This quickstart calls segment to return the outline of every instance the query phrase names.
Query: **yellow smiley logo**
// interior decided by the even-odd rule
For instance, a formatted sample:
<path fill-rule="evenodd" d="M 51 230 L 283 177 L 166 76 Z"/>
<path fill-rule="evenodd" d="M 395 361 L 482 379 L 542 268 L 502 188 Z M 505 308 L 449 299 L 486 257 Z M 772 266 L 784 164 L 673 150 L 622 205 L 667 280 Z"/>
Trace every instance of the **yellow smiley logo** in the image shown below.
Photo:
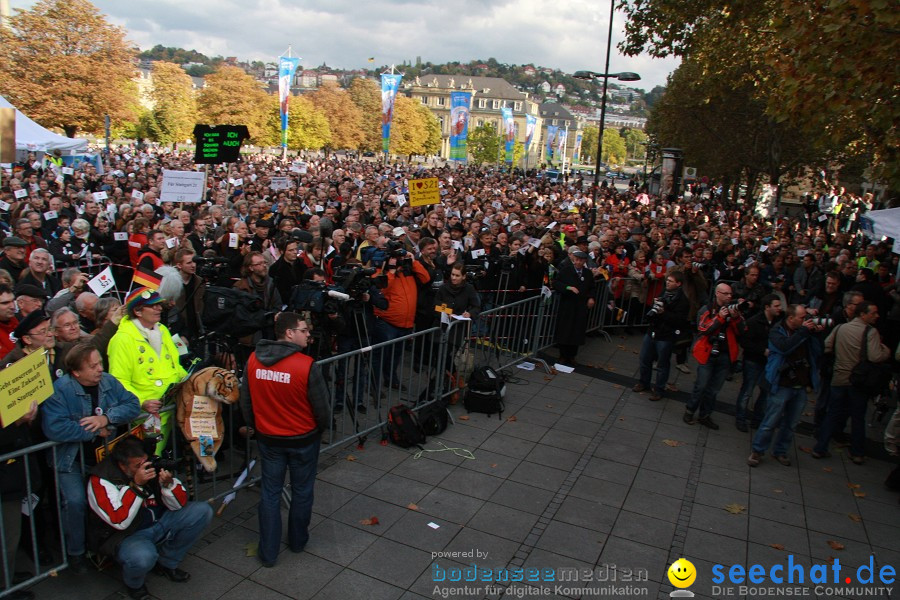
<path fill-rule="evenodd" d="M 686 588 L 692 585 L 696 578 L 697 573 L 693 563 L 683 558 L 681 558 L 672 563 L 667 572 L 668 578 L 671 584 L 677 588 Z"/>

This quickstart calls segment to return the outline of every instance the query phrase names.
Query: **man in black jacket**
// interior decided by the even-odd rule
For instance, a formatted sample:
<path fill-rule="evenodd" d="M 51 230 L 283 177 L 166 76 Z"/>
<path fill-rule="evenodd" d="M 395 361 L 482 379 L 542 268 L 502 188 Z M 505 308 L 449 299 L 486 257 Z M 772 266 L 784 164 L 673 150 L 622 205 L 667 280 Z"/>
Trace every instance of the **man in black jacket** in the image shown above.
<path fill-rule="evenodd" d="M 666 290 L 661 297 L 657 299 L 648 314 L 650 326 L 644 337 L 640 353 L 640 381 L 632 388 L 636 393 L 651 388 L 652 363 L 657 360 L 657 379 L 650 396 L 651 402 L 660 400 L 669 377 L 671 357 L 675 341 L 690 327 L 688 316 L 690 309 L 690 303 L 682 289 L 684 275 L 680 272 L 671 272 L 666 277 Z"/>
<path fill-rule="evenodd" d="M 736 401 L 736 428 L 743 432 L 749 431 L 747 423 L 747 407 L 754 390 L 763 381 L 768 352 L 768 342 L 770 329 L 780 317 L 783 309 L 779 297 L 774 294 L 768 294 L 761 299 L 763 310 L 742 323 L 738 340 L 743 350 L 743 382 Z M 753 426 L 757 427 L 765 412 L 766 391 L 762 387 L 754 407 Z"/>

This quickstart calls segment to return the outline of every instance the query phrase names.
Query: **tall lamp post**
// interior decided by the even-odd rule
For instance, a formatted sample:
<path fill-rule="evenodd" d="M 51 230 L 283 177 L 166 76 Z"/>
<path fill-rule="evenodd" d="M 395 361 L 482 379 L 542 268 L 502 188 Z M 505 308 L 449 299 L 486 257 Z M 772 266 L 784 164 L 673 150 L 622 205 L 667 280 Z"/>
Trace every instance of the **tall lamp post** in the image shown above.
<path fill-rule="evenodd" d="M 589 71 L 576 71 L 573 76 L 578 79 L 593 80 L 603 79 L 603 90 L 601 104 L 601 115 L 598 136 L 598 147 L 595 162 L 595 171 L 592 197 L 593 203 L 591 214 L 590 227 L 594 226 L 596 222 L 597 204 L 597 198 L 599 186 L 599 173 L 602 151 L 602 141 L 604 129 L 607 97 L 608 80 L 612 78 L 622 81 L 635 81 L 640 80 L 640 75 L 631 72 L 609 73 L 614 12 L 616 1 L 611 0 L 605 69 L 605 73 L 597 73 Z"/>

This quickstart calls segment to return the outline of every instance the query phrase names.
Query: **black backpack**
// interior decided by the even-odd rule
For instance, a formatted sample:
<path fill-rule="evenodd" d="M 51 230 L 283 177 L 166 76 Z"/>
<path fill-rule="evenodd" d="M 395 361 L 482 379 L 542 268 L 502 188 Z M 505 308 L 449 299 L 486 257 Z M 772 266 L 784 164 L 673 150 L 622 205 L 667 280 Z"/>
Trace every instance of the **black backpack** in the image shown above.
<path fill-rule="evenodd" d="M 389 409 L 387 425 L 387 432 L 391 442 L 403 448 L 407 448 L 415 446 L 419 447 L 426 442 L 426 435 L 415 414 L 406 406 L 402 404 L 398 404 Z"/>
<path fill-rule="evenodd" d="M 420 425 L 423 431 L 426 436 L 434 436 L 444 432 L 448 425 L 449 417 L 445 402 L 440 401 L 435 401 L 419 409 L 417 417 Z"/>
<path fill-rule="evenodd" d="M 478 412 L 490 415 L 497 413 L 500 418 L 505 407 L 503 399 L 506 390 L 504 377 L 489 367 L 480 367 L 474 370 L 470 378 L 464 399 L 464 406 L 468 412 Z"/>
<path fill-rule="evenodd" d="M 202 320 L 208 331 L 228 334 L 235 337 L 241 337 L 255 333 L 263 329 L 266 324 L 266 312 L 261 299 L 256 295 L 238 289 L 216 286 L 210 286 L 205 290 L 203 315 Z"/>

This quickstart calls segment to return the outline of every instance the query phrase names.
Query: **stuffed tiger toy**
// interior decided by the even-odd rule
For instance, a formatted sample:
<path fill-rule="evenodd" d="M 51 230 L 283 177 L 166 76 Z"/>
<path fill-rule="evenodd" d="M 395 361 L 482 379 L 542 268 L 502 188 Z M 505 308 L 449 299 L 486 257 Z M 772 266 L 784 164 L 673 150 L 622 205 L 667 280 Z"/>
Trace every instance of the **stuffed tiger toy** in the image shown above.
<path fill-rule="evenodd" d="M 217 466 L 214 456 L 223 443 L 224 430 L 221 403 L 234 404 L 239 400 L 240 392 L 238 379 L 232 371 L 216 367 L 207 367 L 190 376 L 176 391 L 176 417 L 178 425 L 204 470 L 210 473 L 214 472 Z M 216 434 L 213 438 L 213 447 L 206 457 L 202 455 L 199 438 L 191 431 L 191 416 L 193 412 L 195 396 L 204 396 L 210 398 L 210 405 L 215 409 L 215 426 Z"/>

